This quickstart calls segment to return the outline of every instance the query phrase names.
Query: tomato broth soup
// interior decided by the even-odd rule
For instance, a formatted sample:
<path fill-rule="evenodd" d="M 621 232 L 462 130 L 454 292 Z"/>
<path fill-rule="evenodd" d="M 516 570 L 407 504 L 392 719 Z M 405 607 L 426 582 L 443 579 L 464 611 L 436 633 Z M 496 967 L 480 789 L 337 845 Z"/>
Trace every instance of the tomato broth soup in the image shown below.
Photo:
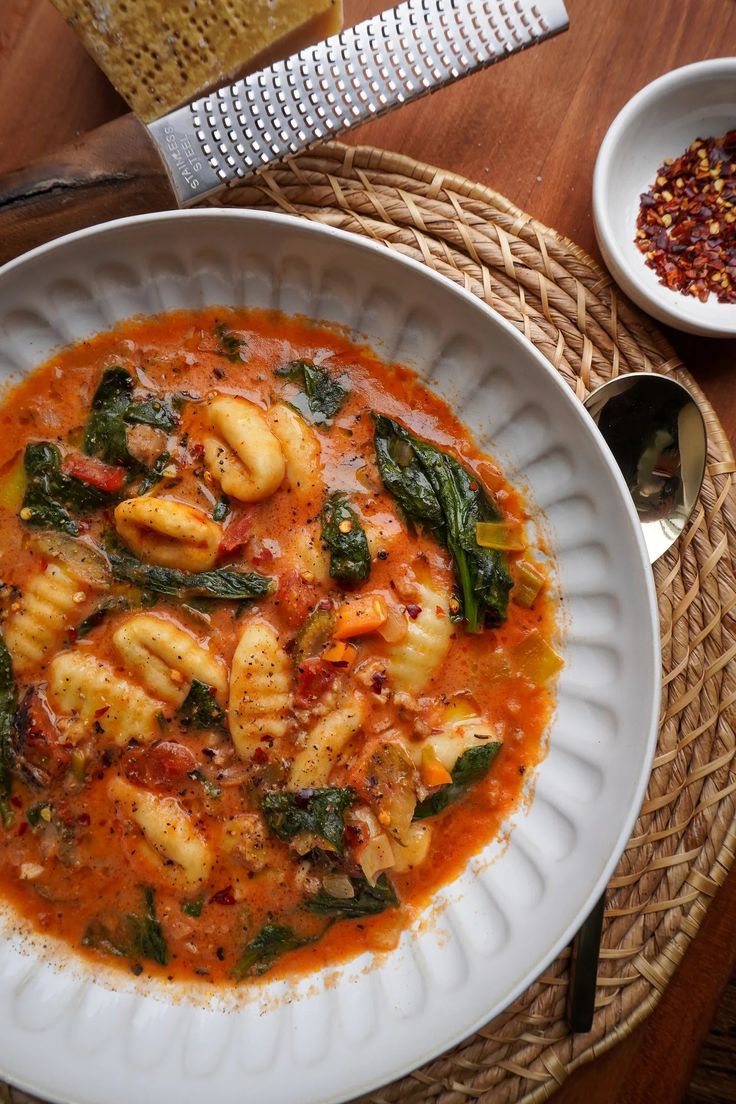
<path fill-rule="evenodd" d="M 445 403 L 405 367 L 385 363 L 338 331 L 271 311 L 211 309 L 133 320 L 57 354 L 8 395 L 0 409 L 0 737 L 0 892 L 29 923 L 84 954 L 133 973 L 227 984 L 315 969 L 367 949 L 388 949 L 421 906 L 495 835 L 521 797 L 524 776 L 541 758 L 558 673 L 556 601 L 524 500 Z"/>

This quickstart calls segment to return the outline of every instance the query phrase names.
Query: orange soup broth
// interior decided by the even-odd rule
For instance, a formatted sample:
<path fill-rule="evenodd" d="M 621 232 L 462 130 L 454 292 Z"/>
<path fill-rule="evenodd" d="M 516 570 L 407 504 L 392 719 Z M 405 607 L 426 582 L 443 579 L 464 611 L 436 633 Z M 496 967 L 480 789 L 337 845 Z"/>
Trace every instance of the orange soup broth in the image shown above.
<path fill-rule="evenodd" d="M 154 493 L 195 504 L 211 515 L 220 489 L 193 476 L 202 465 L 196 446 L 205 431 L 201 402 L 214 392 L 244 396 L 265 409 L 275 399 L 295 400 L 297 385 L 274 376 L 274 369 L 292 360 L 307 359 L 345 374 L 351 394 L 328 430 L 318 428 L 325 486 L 353 494 L 364 522 L 376 524 L 386 556 L 373 559 L 370 577 L 357 591 L 382 593 L 395 602 L 404 564 L 418 564 L 428 577 L 450 589 L 453 577 L 450 556 L 429 537 L 397 526 L 397 505 L 382 487 L 374 462 L 372 409 L 396 418 L 418 435 L 454 453 L 495 497 L 507 521 L 528 520 L 527 505 L 493 461 L 479 452 L 452 409 L 404 366 L 382 363 L 369 349 L 352 344 L 343 333 L 273 312 L 212 309 L 130 321 L 103 335 L 61 351 L 9 394 L 0 409 L 0 471 L 7 473 L 18 462 L 27 443 L 38 439 L 79 443 L 92 398 L 104 367 L 122 364 L 148 394 L 185 393 L 176 476 L 161 482 Z M 61 848 L 44 852 L 42 840 L 26 821 L 24 811 L 40 799 L 36 790 L 16 780 L 12 800 L 14 824 L 0 833 L 0 892 L 35 928 L 58 937 L 88 956 L 81 941 L 94 917 L 141 912 L 140 885 L 153 885 L 157 895 L 157 914 L 172 951 L 167 967 L 145 962 L 145 973 L 182 981 L 198 978 L 226 984 L 243 946 L 265 920 L 295 908 L 300 898 L 292 879 L 281 875 L 292 864 L 287 843 L 272 841 L 276 870 L 255 873 L 220 853 L 204 891 L 205 905 L 199 919 L 184 915 L 180 904 L 188 897 L 157 874 L 150 855 L 118 817 L 107 792 L 110 771 L 120 770 L 118 763 L 64 793 L 57 803 L 78 828 L 75 860 L 70 865 Z M 550 642 L 556 638 L 555 601 L 548 587 L 530 610 L 510 602 L 507 623 L 473 636 L 456 625 L 447 659 L 422 696 L 429 708 L 472 694 L 487 716 L 504 723 L 504 747 L 491 772 L 465 799 L 436 818 L 429 857 L 419 867 L 393 878 L 402 907 L 371 918 L 335 923 L 317 943 L 284 956 L 268 977 L 298 974 L 342 961 L 366 949 L 385 949 L 438 888 L 454 878 L 493 837 L 519 801 L 525 775 L 539 762 L 553 706 L 553 692 L 520 678 L 498 677 L 493 654 L 513 647 L 534 627 Z M 230 664 L 241 630 L 249 618 L 264 615 L 287 641 L 293 639 L 306 612 L 331 588 L 297 579 L 290 563 L 295 540 L 306 533 L 319 545 L 321 502 L 301 502 L 282 490 L 263 502 L 233 509 L 248 518 L 248 540 L 226 562 L 271 576 L 279 583 L 273 595 L 236 614 L 232 603 L 218 603 L 199 620 L 162 596 L 153 612 L 177 619 Z M 21 591 L 39 567 L 39 555 L 16 513 L 0 504 L 0 579 Z M 212 820 L 242 809 L 239 787 L 224 788 L 216 803 L 186 778 L 174 791 L 205 835 Z M 110 637 L 126 613 L 110 617 L 78 643 L 125 673 Z M 162 738 L 181 739 L 204 764 L 212 733 L 179 730 L 171 717 Z M 214 328 L 222 321 L 243 337 L 243 359 L 232 362 L 220 354 Z M 98 540 L 113 523 L 111 512 L 91 521 L 84 538 Z M 376 636 L 356 640 L 359 656 L 380 655 L 385 645 Z M 45 873 L 34 882 L 19 879 L 20 863 L 41 863 Z M 89 592 L 74 613 L 78 622 L 98 605 L 100 596 Z M 366 729 L 385 716 L 386 706 L 376 697 Z M 44 683 L 43 667 L 18 686 L 21 694 L 28 682 Z M 72 625 L 59 650 L 75 643 Z"/>

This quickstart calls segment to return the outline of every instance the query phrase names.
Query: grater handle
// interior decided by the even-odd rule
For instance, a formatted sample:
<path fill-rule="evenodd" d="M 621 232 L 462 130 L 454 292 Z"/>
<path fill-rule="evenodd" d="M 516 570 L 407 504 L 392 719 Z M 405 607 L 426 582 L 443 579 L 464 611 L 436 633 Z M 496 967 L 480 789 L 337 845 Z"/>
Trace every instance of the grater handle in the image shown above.
<path fill-rule="evenodd" d="M 61 235 L 110 219 L 173 208 L 176 202 L 164 165 L 143 124 L 133 114 L 127 114 L 90 132 L 82 138 L 22 168 L 0 176 L 0 264 Z"/>

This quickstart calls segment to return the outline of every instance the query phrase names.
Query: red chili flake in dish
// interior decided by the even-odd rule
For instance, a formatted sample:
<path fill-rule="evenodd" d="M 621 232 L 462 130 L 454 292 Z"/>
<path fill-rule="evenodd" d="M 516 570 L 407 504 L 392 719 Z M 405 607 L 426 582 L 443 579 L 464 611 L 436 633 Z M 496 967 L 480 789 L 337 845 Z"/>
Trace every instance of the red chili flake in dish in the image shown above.
<path fill-rule="evenodd" d="M 212 895 L 211 903 L 216 903 L 222 905 L 231 906 L 236 904 L 236 899 L 234 895 L 232 886 L 228 886 Z"/>
<path fill-rule="evenodd" d="M 373 673 L 371 680 L 371 688 L 373 692 L 380 695 L 388 682 L 388 676 L 386 671 L 378 671 Z"/>
<path fill-rule="evenodd" d="M 693 295 L 704 303 L 712 293 L 722 303 L 736 303 L 736 128 L 719 137 L 698 138 L 679 157 L 665 160 L 649 190 L 641 195 L 635 243 L 645 257 L 646 264 L 656 272 L 662 285 L 687 295 Z"/>
<path fill-rule="evenodd" d="M 422 607 L 416 604 L 410 603 L 404 607 L 407 614 L 412 620 L 416 620 L 422 611 Z"/>
<path fill-rule="evenodd" d="M 266 751 L 262 747 L 257 747 L 253 752 L 251 757 L 252 761 L 255 765 L 264 765 L 268 760 L 268 756 Z"/>

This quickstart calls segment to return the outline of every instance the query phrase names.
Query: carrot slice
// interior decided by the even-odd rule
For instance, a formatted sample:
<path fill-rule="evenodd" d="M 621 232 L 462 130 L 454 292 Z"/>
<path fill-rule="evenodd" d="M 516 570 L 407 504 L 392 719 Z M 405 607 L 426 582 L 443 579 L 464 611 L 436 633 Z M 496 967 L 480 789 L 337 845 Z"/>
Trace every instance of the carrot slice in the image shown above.
<path fill-rule="evenodd" d="M 420 773 L 422 780 L 426 786 L 431 788 L 452 782 L 452 775 L 439 760 L 434 750 L 431 746 L 427 746 L 422 751 Z"/>
<path fill-rule="evenodd" d="M 340 641 L 375 632 L 385 624 L 388 618 L 388 609 L 385 600 L 378 594 L 362 596 L 346 603 L 338 609 L 335 620 L 334 639 Z"/>

